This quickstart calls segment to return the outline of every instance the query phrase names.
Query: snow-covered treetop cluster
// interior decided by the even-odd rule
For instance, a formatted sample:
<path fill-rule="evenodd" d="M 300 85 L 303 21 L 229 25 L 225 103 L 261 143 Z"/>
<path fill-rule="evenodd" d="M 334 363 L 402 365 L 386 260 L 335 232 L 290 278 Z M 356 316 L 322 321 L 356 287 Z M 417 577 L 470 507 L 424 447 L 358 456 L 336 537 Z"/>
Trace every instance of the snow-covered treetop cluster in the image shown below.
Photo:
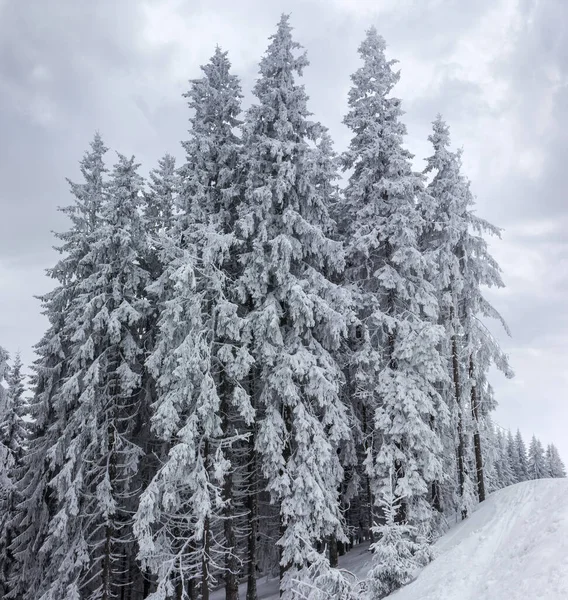
<path fill-rule="evenodd" d="M 507 359 L 480 319 L 502 319 L 482 293 L 486 286 L 503 286 L 499 267 L 489 253 L 486 238 L 500 231 L 475 215 L 470 183 L 462 172 L 461 153 L 451 150 L 448 126 L 439 115 L 434 120 L 425 172 L 415 172 L 404 142 L 401 101 L 391 94 L 400 77 L 380 35 L 372 27 L 360 47 L 361 66 L 353 75 L 344 122 L 353 136 L 346 151 L 337 155 L 326 127 L 312 118 L 301 76 L 309 61 L 294 38 L 288 16 L 282 17 L 261 61 L 252 107 L 242 111 L 242 87 L 225 51 L 218 48 L 185 94 L 191 113 L 182 165 L 166 153 L 145 182 L 135 159 L 120 154 L 110 166 L 106 147 L 98 133 L 81 161 L 81 183 L 70 182 L 69 230 L 58 235 L 60 260 L 48 273 L 56 287 L 41 299 L 50 326 L 37 346 L 28 401 L 18 357 L 8 369 L 6 352 L 0 350 L 0 427 L 0 597 L 21 600 L 206 600 L 220 586 L 228 600 L 257 600 L 257 577 L 278 573 L 282 599 L 379 599 L 405 583 L 431 556 L 430 545 L 455 517 L 464 518 L 490 491 L 529 478 L 566 476 L 556 448 L 533 439 L 527 454 L 521 435 L 505 437 L 490 421 L 496 403 L 487 376 L 491 364 L 512 375 Z M 369 541 L 374 563 L 367 581 L 355 582 L 341 567 L 340 557 L 351 545 Z"/>

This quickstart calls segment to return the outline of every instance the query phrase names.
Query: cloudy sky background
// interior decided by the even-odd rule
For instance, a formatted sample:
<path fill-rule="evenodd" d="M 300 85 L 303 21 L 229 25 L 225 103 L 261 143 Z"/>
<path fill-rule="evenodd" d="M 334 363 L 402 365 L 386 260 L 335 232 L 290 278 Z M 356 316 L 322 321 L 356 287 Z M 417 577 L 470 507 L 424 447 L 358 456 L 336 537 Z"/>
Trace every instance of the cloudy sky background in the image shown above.
<path fill-rule="evenodd" d="M 374 24 L 387 41 L 389 57 L 399 59 L 402 77 L 394 93 L 402 98 L 408 132 L 407 147 L 415 154 L 417 170 L 431 150 L 426 140 L 435 114 L 441 112 L 450 125 L 455 146 L 464 146 L 465 170 L 472 180 L 479 214 L 504 229 L 503 238 L 491 246 L 503 269 L 507 288 L 489 295 L 511 327 L 511 339 L 494 329 L 510 358 L 517 377 L 511 382 L 496 373 L 492 379 L 500 405 L 495 418 L 502 427 L 520 428 L 528 442 L 533 432 L 545 443 L 554 442 L 568 459 L 568 237 L 567 173 L 568 161 L 568 4 L 565 0 L 291 0 L 96 0 L 0 0 L 0 343 L 13 353 L 20 348 L 26 364 L 33 359 L 32 349 L 47 325 L 33 296 L 48 291 L 52 285 L 43 272 L 56 261 L 51 231 L 67 229 L 65 218 L 55 209 L 71 201 L 65 178 L 79 179 L 78 162 L 97 128 L 111 149 L 138 156 L 145 174 L 167 150 L 181 158 L 180 140 L 186 138 L 188 111 L 181 95 L 188 87 L 188 79 L 200 76 L 199 66 L 208 60 L 217 44 L 229 51 L 234 70 L 241 76 L 248 105 L 259 59 L 282 11 L 290 12 L 297 40 L 306 47 L 311 64 L 304 77 L 312 112 L 331 129 L 338 152 L 346 148 L 350 134 L 342 124 L 351 74 L 359 65 L 357 49 L 367 27 Z"/>

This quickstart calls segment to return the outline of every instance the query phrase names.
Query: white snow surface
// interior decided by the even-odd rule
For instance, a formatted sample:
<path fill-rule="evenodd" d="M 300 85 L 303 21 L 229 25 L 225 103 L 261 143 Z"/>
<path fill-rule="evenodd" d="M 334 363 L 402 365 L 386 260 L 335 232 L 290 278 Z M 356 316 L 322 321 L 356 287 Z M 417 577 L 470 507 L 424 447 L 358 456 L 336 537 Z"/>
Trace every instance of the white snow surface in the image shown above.
<path fill-rule="evenodd" d="M 517 484 L 495 492 L 466 520 L 453 527 L 435 545 L 436 557 L 432 563 L 422 570 L 413 582 L 388 597 L 396 600 L 568 600 L 568 479 L 541 479 Z M 365 578 L 371 566 L 371 555 L 368 550 L 368 544 L 364 544 L 355 548 L 340 559 L 340 568 L 345 569 L 360 579 Z M 278 578 L 263 578 L 258 580 L 258 600 L 278 600 Z M 224 590 L 218 590 L 211 595 L 211 600 L 223 600 Z M 246 587 L 241 587 L 241 598 L 245 597 Z"/>
<path fill-rule="evenodd" d="M 415 581 L 388 597 L 397 600 L 568 600 L 568 479 L 541 479 L 517 484 L 495 492 L 465 521 L 454 527 L 435 544 L 437 558 L 421 572 Z"/>

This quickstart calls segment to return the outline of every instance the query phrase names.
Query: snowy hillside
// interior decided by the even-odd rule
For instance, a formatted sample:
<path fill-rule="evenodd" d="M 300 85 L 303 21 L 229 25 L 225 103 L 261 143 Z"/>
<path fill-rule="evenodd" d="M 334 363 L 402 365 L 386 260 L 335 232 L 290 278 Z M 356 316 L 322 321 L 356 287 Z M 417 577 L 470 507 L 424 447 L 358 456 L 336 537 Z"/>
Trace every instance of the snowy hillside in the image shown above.
<path fill-rule="evenodd" d="M 568 479 L 545 479 L 525 482 L 500 490 L 488 498 L 471 517 L 448 532 L 436 545 L 438 556 L 419 576 L 414 582 L 390 596 L 394 600 L 568 600 Z"/>
<path fill-rule="evenodd" d="M 437 557 L 412 583 L 388 597 L 394 600 L 568 600 L 568 479 L 543 479 L 524 482 L 501 490 L 491 495 L 470 518 L 454 527 L 435 545 Z M 367 546 L 359 546 L 341 558 L 340 567 L 349 571 L 360 578 L 364 578 L 370 566 L 371 557 Z M 264 579 L 259 580 L 259 600 L 276 600 L 279 596 L 277 579 Z M 221 600 L 225 593 L 220 590 L 212 595 L 212 600 Z M 246 592 L 243 585 L 241 596 Z"/>

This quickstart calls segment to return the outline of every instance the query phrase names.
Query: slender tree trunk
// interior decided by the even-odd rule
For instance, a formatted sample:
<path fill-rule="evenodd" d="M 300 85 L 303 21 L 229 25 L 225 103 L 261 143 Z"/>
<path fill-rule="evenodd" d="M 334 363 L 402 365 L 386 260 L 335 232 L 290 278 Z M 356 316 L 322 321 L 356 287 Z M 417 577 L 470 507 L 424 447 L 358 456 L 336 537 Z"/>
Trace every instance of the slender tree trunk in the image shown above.
<path fill-rule="evenodd" d="M 398 364 L 394 355 L 396 343 L 396 331 L 388 334 L 388 363 L 390 368 L 395 372 L 398 368 Z M 406 523 L 408 515 L 407 499 L 401 498 L 399 506 L 396 513 L 395 522 L 400 523 Z M 394 489 L 396 489 L 397 483 L 405 477 L 405 471 L 404 464 L 399 460 L 395 460 L 394 466 L 395 478 L 395 484 Z M 395 299 L 391 291 L 388 302 L 389 314 L 394 314 Z M 395 445 L 400 452 L 404 455 L 404 449 L 402 443 L 397 441 Z"/>
<path fill-rule="evenodd" d="M 175 587 L 176 591 L 176 600 L 183 600 L 184 590 L 184 588 L 183 581 L 178 581 Z M 193 596 L 190 591 L 189 596 L 191 600 L 193 600 Z"/>
<path fill-rule="evenodd" d="M 102 563 L 102 600 L 111 600 L 113 594 L 111 589 L 112 583 L 112 554 L 113 538 L 115 533 L 114 528 L 114 523 L 115 515 L 108 515 L 105 527 L 105 532 L 104 555 Z M 110 410 L 107 414 L 107 420 L 108 453 L 106 466 L 111 487 L 113 494 L 116 479 L 115 436 L 115 430 L 112 418 L 114 416 Z M 118 355 L 115 347 L 109 361 L 110 375 L 108 383 L 108 392 L 111 398 L 110 402 L 116 405 L 119 395 L 119 384 L 116 370 L 118 367 Z"/>
<path fill-rule="evenodd" d="M 331 535 L 329 542 L 329 555 L 330 567 L 334 568 L 338 567 L 339 561 L 339 554 L 338 541 L 336 535 Z"/>
<path fill-rule="evenodd" d="M 146 597 L 150 594 L 152 587 L 150 586 L 152 586 L 150 578 L 150 573 L 151 572 L 147 571 L 143 574 L 143 599 L 148 598 Z"/>
<path fill-rule="evenodd" d="M 209 517 L 206 517 L 204 524 L 204 529 L 202 547 L 202 558 L 201 581 L 201 600 L 209 600 L 210 594 L 209 586 L 210 564 L 211 542 L 210 522 Z M 209 459 L 209 440 L 206 439 L 204 446 L 204 462 L 208 467 Z"/>
<path fill-rule="evenodd" d="M 210 523 L 209 518 L 206 517 L 204 527 L 203 544 L 202 567 L 201 590 L 201 600 L 209 600 L 210 595 L 209 584 L 210 550 L 211 552 L 210 527 Z"/>
<path fill-rule="evenodd" d="M 198 600 L 199 596 L 199 589 L 198 580 L 196 576 L 192 576 L 189 580 L 188 585 L 188 591 L 190 600 Z M 180 596 L 180 600 L 184 600 L 184 596 Z"/>
<path fill-rule="evenodd" d="M 248 536 L 247 540 L 248 570 L 246 600 L 257 600 L 257 581 L 256 577 L 257 563 L 258 510 L 257 470 L 256 439 L 256 425 L 253 421 L 248 442 L 248 495 L 247 499 L 248 517 Z M 256 390 L 255 381 L 256 373 L 253 367 L 249 380 L 249 393 L 251 402 L 256 408 Z"/>
<path fill-rule="evenodd" d="M 460 498 L 463 499 L 465 492 L 465 447 L 463 427 L 462 402 L 461 393 L 458 347 L 456 335 L 454 332 L 451 338 L 452 366 L 452 373 L 454 390 L 454 394 L 457 410 L 457 435 L 458 439 L 457 452 L 459 490 Z M 450 321 L 453 327 L 454 316 L 454 308 L 450 308 Z M 462 506 L 462 519 L 467 518 L 467 509 Z"/>
<path fill-rule="evenodd" d="M 224 511 L 225 556 L 225 600 L 238 600 L 238 574 L 239 566 L 236 554 L 236 536 L 234 528 L 234 512 L 233 481 L 232 474 L 230 473 L 225 477 L 224 488 L 224 499 L 226 503 Z M 232 463 L 232 458 L 231 453 L 227 452 L 227 457 Z M 228 427 L 228 422 L 225 426 Z"/>
<path fill-rule="evenodd" d="M 127 557 L 125 552 L 124 552 L 121 559 L 122 564 L 120 576 L 121 581 L 120 590 L 120 600 L 127 600 L 127 590 L 130 590 L 133 584 L 133 579 L 130 579 L 129 566 L 127 564 Z M 129 580 L 131 581 L 129 585 Z"/>
<path fill-rule="evenodd" d="M 475 384 L 474 376 L 475 372 L 473 356 L 470 355 L 469 366 L 469 372 L 471 391 L 471 408 L 475 426 L 475 430 L 473 438 L 475 455 L 478 497 L 480 502 L 484 501 L 486 496 L 485 491 L 483 458 L 481 444 L 481 439 L 479 429 L 479 406 L 477 394 L 477 388 Z"/>
<path fill-rule="evenodd" d="M 372 528 L 373 526 L 373 518 L 374 514 L 373 507 L 373 499 L 370 476 L 365 473 L 365 480 L 364 484 L 365 488 L 366 504 L 366 514 L 367 538 L 373 544 L 375 540 Z M 367 409 L 363 401 L 362 406 L 362 420 L 363 436 L 365 448 L 365 453 L 372 452 L 373 450 L 368 440 L 369 438 L 369 430 Z"/>
<path fill-rule="evenodd" d="M 286 573 L 292 565 L 288 563 L 283 563 L 283 558 L 284 548 L 279 544 L 280 583 L 280 598 L 283 594 L 282 585 L 282 581 Z M 286 432 L 290 433 L 292 428 L 291 419 L 290 408 L 284 405 L 283 410 L 284 425 Z M 284 447 L 283 454 L 284 462 L 288 463 L 291 453 L 290 441 L 287 441 Z M 280 507 L 280 525 L 279 534 L 281 539 L 285 535 L 287 527 L 282 518 L 282 511 Z"/>

